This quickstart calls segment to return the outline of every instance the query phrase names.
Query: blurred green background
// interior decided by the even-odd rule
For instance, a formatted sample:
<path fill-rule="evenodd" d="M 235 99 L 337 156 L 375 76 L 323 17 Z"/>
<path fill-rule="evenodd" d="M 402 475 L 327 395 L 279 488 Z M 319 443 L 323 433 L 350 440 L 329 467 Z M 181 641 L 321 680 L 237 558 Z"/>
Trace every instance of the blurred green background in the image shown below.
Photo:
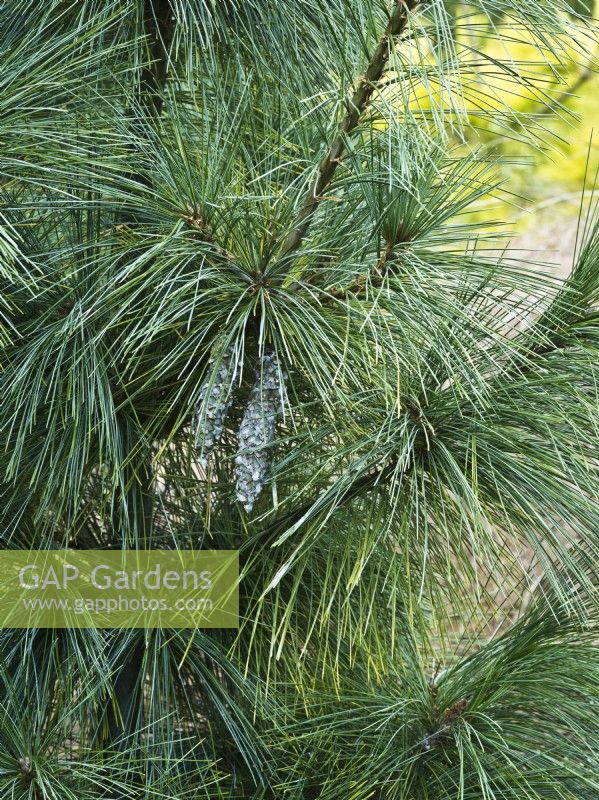
<path fill-rule="evenodd" d="M 509 243 L 510 251 L 522 258 L 556 264 L 558 273 L 565 275 L 570 269 L 576 242 L 583 187 L 585 187 L 585 203 L 599 195 L 595 187 L 599 165 L 599 78 L 597 32 L 590 24 L 574 23 L 579 31 L 574 48 L 568 48 L 557 42 L 555 56 L 550 52 L 552 44 L 524 43 L 520 36 L 500 24 L 480 49 L 504 59 L 507 53 L 519 70 L 529 74 L 536 87 L 521 86 L 516 92 L 498 75 L 492 74 L 473 84 L 467 103 L 504 113 L 506 106 L 532 114 L 533 125 L 524 129 L 514 125 L 514 139 L 503 134 L 493 135 L 488 129 L 488 123 L 481 122 L 477 143 L 507 159 L 501 167 L 505 203 L 489 203 L 483 213 L 490 219 L 498 219 L 507 224 L 514 234 Z M 594 1 L 594 20 L 598 18 L 599 0 Z M 462 34 L 467 40 L 470 34 L 466 20 Z M 543 101 L 551 106 L 551 111 L 542 106 Z"/>

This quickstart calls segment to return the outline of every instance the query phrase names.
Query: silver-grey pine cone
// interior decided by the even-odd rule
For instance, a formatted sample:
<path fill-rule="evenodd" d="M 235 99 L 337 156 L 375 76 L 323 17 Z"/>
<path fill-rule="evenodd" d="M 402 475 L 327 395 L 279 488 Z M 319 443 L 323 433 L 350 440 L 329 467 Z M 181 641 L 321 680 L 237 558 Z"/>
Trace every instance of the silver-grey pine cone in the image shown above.
<path fill-rule="evenodd" d="M 194 420 L 194 425 L 196 445 L 199 450 L 199 462 L 201 466 L 206 467 L 208 460 L 223 432 L 225 420 L 233 399 L 232 385 L 237 371 L 237 362 L 235 358 L 235 349 L 232 344 L 222 356 L 213 381 L 207 379 L 200 389 Z M 210 359 L 209 364 L 214 364 L 215 358 Z"/>
<path fill-rule="evenodd" d="M 284 389 L 280 382 L 286 377 L 281 371 L 274 352 L 266 352 L 262 357 L 258 366 L 256 379 L 252 388 L 239 431 L 238 438 L 239 452 L 235 459 L 236 489 L 237 500 L 242 503 L 248 513 L 252 510 L 254 503 L 263 488 L 269 464 L 269 456 L 268 447 L 274 439 L 276 418 L 281 409 Z"/>

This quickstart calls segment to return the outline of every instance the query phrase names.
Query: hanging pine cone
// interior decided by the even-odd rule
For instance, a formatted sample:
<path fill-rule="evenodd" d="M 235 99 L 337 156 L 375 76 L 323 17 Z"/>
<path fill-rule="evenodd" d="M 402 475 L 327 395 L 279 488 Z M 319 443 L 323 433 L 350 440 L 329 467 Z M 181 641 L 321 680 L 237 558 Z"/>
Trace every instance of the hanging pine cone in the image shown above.
<path fill-rule="evenodd" d="M 195 440 L 200 453 L 199 460 L 200 465 L 205 467 L 212 452 L 223 432 L 225 419 L 232 402 L 232 385 L 235 379 L 238 365 L 235 356 L 235 349 L 232 344 L 222 356 L 214 380 L 207 379 L 200 389 L 194 420 Z M 216 358 L 212 357 L 208 364 L 214 364 Z"/>
<path fill-rule="evenodd" d="M 264 354 L 260 361 L 256 378 L 245 411 L 238 434 L 239 454 L 235 457 L 236 473 L 236 496 L 248 513 L 252 510 L 255 501 L 262 489 L 269 465 L 268 445 L 274 440 L 276 417 L 281 410 L 284 391 L 281 381 L 287 377 L 280 369 L 275 355 L 272 351 Z"/>

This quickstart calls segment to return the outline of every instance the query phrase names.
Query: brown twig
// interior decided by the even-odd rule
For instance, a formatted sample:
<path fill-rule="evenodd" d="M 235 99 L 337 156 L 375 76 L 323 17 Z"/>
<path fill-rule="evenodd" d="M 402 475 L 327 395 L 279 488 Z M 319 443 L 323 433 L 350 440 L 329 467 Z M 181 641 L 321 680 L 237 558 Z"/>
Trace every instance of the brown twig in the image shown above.
<path fill-rule="evenodd" d="M 286 256 L 298 248 L 308 232 L 314 213 L 323 197 L 324 193 L 331 183 L 345 151 L 346 137 L 357 127 L 360 117 L 366 109 L 381 78 L 389 58 L 391 40 L 405 30 L 410 12 L 414 10 L 420 0 L 395 0 L 394 7 L 384 33 L 377 46 L 365 73 L 358 81 L 358 85 L 348 102 L 346 114 L 339 124 L 337 135 L 320 163 L 315 184 L 304 200 L 297 217 L 296 224 L 284 240 L 281 249 L 281 255 Z"/>
<path fill-rule="evenodd" d="M 550 101 L 540 112 L 538 116 L 546 116 L 553 113 L 567 102 L 574 97 L 576 92 L 595 74 L 592 63 L 583 68 L 580 72 L 572 84 L 566 89 L 560 93 L 560 95 Z"/>
<path fill-rule="evenodd" d="M 374 274 L 380 282 L 388 271 L 389 263 L 393 260 L 395 253 L 395 243 L 391 241 L 387 242 L 383 253 L 378 260 L 371 272 L 360 274 L 351 285 L 343 287 L 334 287 L 328 291 L 334 297 L 343 297 L 350 293 L 356 294 L 364 290 L 370 275 Z"/>
<path fill-rule="evenodd" d="M 426 751 L 431 750 L 438 740 L 445 736 L 451 729 L 455 723 L 459 721 L 464 713 L 467 709 L 470 701 L 466 698 L 462 698 L 441 713 L 435 704 L 433 711 L 433 728 L 424 739 L 422 747 Z M 434 700 L 436 696 L 436 684 L 431 684 L 431 691 Z"/>

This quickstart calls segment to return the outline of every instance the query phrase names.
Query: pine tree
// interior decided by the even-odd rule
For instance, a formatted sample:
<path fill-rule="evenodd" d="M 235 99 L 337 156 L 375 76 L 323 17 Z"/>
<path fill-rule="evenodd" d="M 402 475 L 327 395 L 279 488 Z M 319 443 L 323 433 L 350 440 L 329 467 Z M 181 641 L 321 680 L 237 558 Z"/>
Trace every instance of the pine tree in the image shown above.
<path fill-rule="evenodd" d="M 507 137 L 523 157 L 552 144 L 547 113 L 566 114 L 562 93 L 573 64 L 587 62 L 597 37 L 585 2 L 474 0 L 468 4 L 438 0 L 122 0 L 18 3 L 0 2 L 0 524 L 2 548 L 238 548 L 242 564 L 240 630 L 1 630 L 0 798 L 58 800 L 106 798 L 320 798 L 327 800 L 591 800 L 599 795 L 598 505 L 599 370 L 599 217 L 593 204 L 582 212 L 575 263 L 567 280 L 509 254 L 480 211 L 510 199 L 496 179 Z M 486 55 L 485 41 L 535 42 L 535 62 Z M 515 112 L 511 99 L 527 94 L 530 112 Z"/>

